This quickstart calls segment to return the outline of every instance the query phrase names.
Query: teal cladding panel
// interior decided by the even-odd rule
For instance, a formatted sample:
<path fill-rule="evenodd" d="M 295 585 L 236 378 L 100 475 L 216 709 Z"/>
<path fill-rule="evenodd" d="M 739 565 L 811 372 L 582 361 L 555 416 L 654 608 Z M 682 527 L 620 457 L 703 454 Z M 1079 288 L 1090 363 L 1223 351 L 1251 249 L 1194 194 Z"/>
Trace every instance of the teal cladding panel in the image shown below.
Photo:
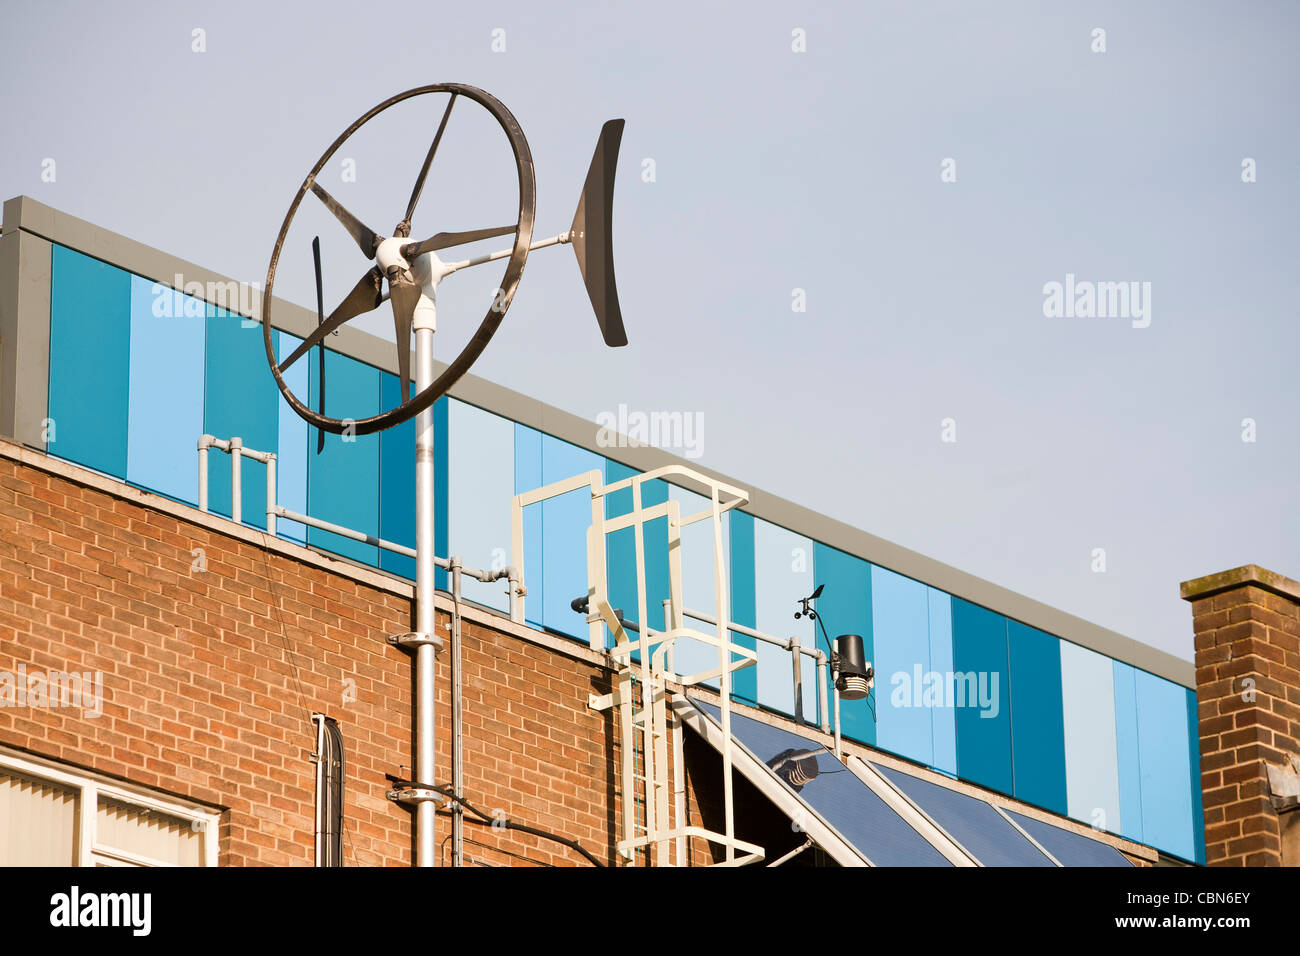
<path fill-rule="evenodd" d="M 326 433 L 323 453 L 310 456 L 308 480 L 309 516 L 373 536 L 379 535 L 380 435 L 339 435 Z M 376 414 L 380 411 L 380 374 L 377 369 L 326 349 L 325 415 L 340 419 L 358 419 Z M 310 544 L 372 566 L 378 565 L 379 548 L 311 527 L 307 535 Z M 319 408 L 318 381 L 314 356 L 309 355 L 310 406 Z"/>
<path fill-rule="evenodd" d="M 873 639 L 871 565 L 864 560 L 815 541 L 814 546 L 815 581 L 826 589 L 815 605 L 831 640 L 840 634 L 857 633 L 863 638 L 865 658 L 878 668 Z M 841 733 L 850 738 L 872 746 L 876 746 L 877 732 L 871 706 L 879 707 L 879 673 L 870 700 L 842 701 L 840 713 Z M 820 627 L 816 631 L 817 646 L 829 655 L 830 649 Z M 885 690 L 886 696 L 890 687 L 886 682 Z"/>
<path fill-rule="evenodd" d="M 734 509 L 730 513 L 729 527 L 730 621 L 756 629 L 755 560 L 754 518 L 747 513 Z M 732 697 L 744 703 L 758 705 L 758 689 L 756 668 L 752 666 L 731 673 Z M 732 630 L 731 641 L 737 645 L 753 649 L 757 641 Z"/>
<path fill-rule="evenodd" d="M 958 598 L 953 598 L 954 677 L 950 702 L 956 707 L 958 774 L 962 778 L 1007 794 L 1013 793 L 1013 776 L 1008 679 L 1007 622 L 1002 615 Z"/>
<path fill-rule="evenodd" d="M 1008 651 L 1014 797 L 1064 815 L 1068 810 L 1062 696 L 1060 639 L 1016 621 L 1008 621 Z"/>
<path fill-rule="evenodd" d="M 129 387 L 129 361 L 132 293 L 131 274 L 61 246 L 53 245 L 51 267 L 49 381 L 48 412 L 48 452 L 124 480 L 127 475 Z"/>
<path fill-rule="evenodd" d="M 245 322 L 242 316 L 208 305 L 206 309 L 206 360 L 203 379 L 205 396 L 203 431 L 223 440 L 238 435 L 246 447 L 260 451 L 276 451 L 279 443 L 280 393 L 268 368 L 261 323 Z M 249 458 L 241 459 L 242 521 L 265 529 L 266 487 L 266 465 Z M 229 517 L 231 513 L 231 461 L 220 452 L 209 452 L 209 510 Z M 281 480 L 277 461 L 277 491 Z"/>

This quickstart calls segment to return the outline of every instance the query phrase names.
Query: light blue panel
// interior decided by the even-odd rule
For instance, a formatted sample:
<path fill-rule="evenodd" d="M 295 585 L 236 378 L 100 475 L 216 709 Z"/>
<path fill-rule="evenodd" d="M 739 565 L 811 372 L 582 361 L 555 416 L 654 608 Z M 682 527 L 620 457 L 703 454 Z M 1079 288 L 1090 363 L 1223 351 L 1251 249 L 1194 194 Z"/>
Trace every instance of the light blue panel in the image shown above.
<path fill-rule="evenodd" d="M 379 435 L 339 435 L 326 433 L 323 453 L 309 458 L 308 491 L 310 516 L 374 536 L 379 535 Z M 326 349 L 325 415 L 338 419 L 359 419 L 377 414 L 380 409 L 380 370 Z M 307 536 L 310 544 L 372 566 L 378 565 L 378 548 L 311 527 Z M 317 363 L 309 353 L 309 404 L 319 408 Z"/>
<path fill-rule="evenodd" d="M 1200 768 L 1199 737 L 1199 720 L 1196 693 L 1189 689 L 1184 689 L 1186 700 L 1186 715 L 1188 730 L 1189 774 L 1189 785 L 1192 802 L 1192 817 L 1195 847 L 1195 862 L 1201 865 L 1205 865 L 1204 820 L 1202 798 L 1202 784 Z"/>
<path fill-rule="evenodd" d="M 730 613 L 731 622 L 756 629 L 755 582 L 754 518 L 747 513 L 733 509 L 729 514 L 729 541 Z M 743 702 L 756 705 L 758 692 L 756 667 L 751 666 L 732 673 L 732 693 L 734 698 Z M 753 649 L 757 641 L 733 630 L 730 636 L 732 644 Z"/>
<path fill-rule="evenodd" d="M 1196 838 L 1192 817 L 1186 691 L 1182 686 L 1140 670 L 1135 670 L 1135 681 L 1137 701 L 1142 813 L 1144 842 L 1189 861 L 1196 859 Z"/>
<path fill-rule="evenodd" d="M 122 479 L 127 476 L 129 384 L 132 296 L 132 277 L 126 272 L 59 245 L 53 245 L 51 265 L 48 417 L 52 422 L 47 450 L 52 454 Z"/>
<path fill-rule="evenodd" d="M 543 624 L 547 628 L 583 641 L 588 640 L 588 628 L 584 616 L 572 610 L 571 601 L 588 592 L 586 536 L 591 523 L 592 503 L 590 488 L 584 487 L 542 503 L 542 566 L 544 579 Z M 548 435 L 542 434 L 542 484 L 549 484 L 592 470 L 599 472 L 603 479 L 605 462 L 602 456 Z"/>
<path fill-rule="evenodd" d="M 946 676 L 954 671 L 953 653 L 951 596 L 946 592 L 927 586 L 930 646 L 930 667 L 933 672 Z M 954 707 L 945 706 L 932 708 L 933 767 L 955 777 L 957 771 L 956 714 Z"/>
<path fill-rule="evenodd" d="M 794 614 L 800 607 L 798 600 L 811 594 L 815 587 L 813 576 L 814 555 L 812 540 L 764 520 L 754 519 L 755 628 L 783 640 L 796 635 L 805 647 L 813 643 L 812 622 L 805 618 L 794 620 Z M 758 642 L 758 701 L 761 706 L 794 715 L 793 661 L 790 653 L 766 642 Z M 816 706 L 808 706 L 807 685 L 800 676 L 804 692 L 804 715 L 816 715 Z"/>
<path fill-rule="evenodd" d="M 525 618 L 528 623 L 541 628 L 543 620 L 545 584 L 543 562 L 543 509 L 540 503 L 523 509 L 524 562 L 524 585 L 528 591 L 525 600 Z M 520 494 L 542 486 L 542 434 L 534 429 L 516 423 L 514 430 L 514 459 L 515 493 Z"/>
<path fill-rule="evenodd" d="M 204 377 L 205 327 L 203 302 L 185 297 L 180 309 L 173 309 L 175 297 L 169 288 L 156 295 L 154 282 L 132 275 L 130 289 L 130 357 L 126 479 L 136 485 L 187 503 L 198 503 L 197 438 L 204 433 Z M 230 460 L 217 451 L 210 463 L 210 475 L 224 479 L 228 515 Z M 89 404 L 97 399 L 88 394 Z M 260 498 L 264 509 L 264 488 Z"/>
<path fill-rule="evenodd" d="M 958 773 L 960 777 L 1007 794 L 1013 793 L 1013 774 L 1008 677 L 1007 622 L 1001 614 L 953 597 L 953 645 L 954 673 L 949 696 L 956 710 Z"/>
<path fill-rule="evenodd" d="M 243 317 L 209 305 L 207 309 L 205 378 L 204 431 L 222 439 L 239 436 L 246 447 L 261 451 L 277 450 L 280 394 L 267 363 L 261 323 L 246 323 Z M 266 485 L 266 465 L 249 458 L 241 459 L 242 521 L 265 529 Z M 209 504 L 212 511 L 229 516 L 231 512 L 230 460 L 220 453 L 209 453 Z M 277 487 L 280 478 L 277 461 Z"/>
<path fill-rule="evenodd" d="M 1112 660 L 1115 713 L 1114 721 L 1116 740 L 1120 809 L 1120 832 L 1124 837 L 1139 842 L 1145 842 L 1142 814 L 1142 781 L 1140 757 L 1135 669 L 1131 665 Z"/>
<path fill-rule="evenodd" d="M 1060 814 L 1067 813 L 1067 798 L 1062 695 L 1060 639 L 1014 620 L 1008 620 L 1007 631 L 1014 795 L 1024 801 Z"/>
<path fill-rule="evenodd" d="M 818 585 L 824 586 L 824 592 L 816 603 L 816 608 L 832 639 L 841 634 L 858 634 L 863 638 L 865 659 L 879 670 L 873 643 L 871 580 L 871 566 L 864 560 L 815 541 L 814 546 L 814 576 Z M 871 706 L 878 706 L 880 679 L 877 673 L 876 684 L 868 700 L 841 701 L 840 724 L 842 736 L 875 746 L 877 734 Z M 819 626 L 815 634 L 816 645 L 829 656 L 831 650 Z M 832 689 L 827 686 L 828 701 Z M 887 681 L 884 688 L 887 695 L 889 688 Z"/>
<path fill-rule="evenodd" d="M 282 395 L 277 398 L 278 420 L 277 500 L 279 504 L 302 515 L 307 513 L 307 486 L 308 456 L 315 453 L 314 431 L 289 405 Z M 309 394 L 308 361 L 300 360 L 281 375 L 293 394 L 301 398 Z M 277 521 L 277 534 L 300 543 L 306 544 L 306 525 L 279 517 Z M 273 332 L 277 358 L 281 362 L 301 344 L 301 339 L 281 331 Z"/>
<path fill-rule="evenodd" d="M 416 548 L 415 511 L 415 422 L 413 418 L 379 433 L 379 536 L 387 541 L 412 548 Z M 416 574 L 415 559 L 383 548 L 379 550 L 379 565 L 383 569 L 414 581 Z M 401 404 L 400 380 L 397 375 L 380 371 L 380 407 L 387 410 Z M 327 396 L 333 387 L 327 368 Z M 439 492 L 435 465 L 435 501 Z M 435 511 L 435 540 L 437 536 L 437 516 Z"/>
<path fill-rule="evenodd" d="M 717 607 L 714 568 L 715 545 L 712 519 L 707 519 L 682 527 L 681 532 L 681 567 L 683 602 L 686 609 L 716 617 Z M 676 641 L 674 653 L 677 673 L 688 676 L 715 668 L 718 664 L 718 652 L 714 646 L 687 638 Z M 668 497 L 679 504 L 680 515 L 684 518 L 711 507 L 711 502 L 703 496 L 671 484 Z M 721 531 L 724 568 L 727 560 L 729 536 L 729 512 L 721 516 Z M 716 627 L 697 619 L 686 618 L 685 625 L 706 634 L 715 635 Z M 706 681 L 706 686 L 717 688 L 720 683 L 716 680 Z M 723 586 L 728 586 L 724 577 Z"/>
<path fill-rule="evenodd" d="M 929 600 L 926 585 L 883 568 L 872 565 L 871 593 L 874 643 L 876 658 L 877 746 L 928 765 L 933 764 L 933 738 L 932 711 L 945 702 L 934 694 L 930 653 Z"/>
<path fill-rule="evenodd" d="M 1068 815 L 1080 822 L 1116 833 L 1120 832 L 1119 766 L 1116 745 L 1114 671 L 1113 660 L 1088 648 L 1062 641 L 1060 650 L 1064 741 Z"/>
<path fill-rule="evenodd" d="M 449 478 L 448 548 L 470 567 L 491 570 L 508 566 L 511 561 L 510 505 L 514 492 L 514 422 L 455 399 L 449 399 Z M 462 576 L 462 593 L 465 598 L 504 612 L 509 611 L 507 584 L 503 581 L 487 584 Z"/>

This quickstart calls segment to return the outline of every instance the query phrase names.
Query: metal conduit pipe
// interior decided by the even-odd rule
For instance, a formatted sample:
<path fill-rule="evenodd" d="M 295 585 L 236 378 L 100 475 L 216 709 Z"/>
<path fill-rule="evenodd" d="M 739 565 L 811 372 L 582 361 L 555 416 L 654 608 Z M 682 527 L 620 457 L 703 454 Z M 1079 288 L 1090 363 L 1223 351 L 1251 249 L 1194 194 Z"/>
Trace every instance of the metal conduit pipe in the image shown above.
<path fill-rule="evenodd" d="M 462 716 L 461 619 L 460 611 L 462 567 L 460 556 L 453 556 L 448 560 L 452 579 L 451 656 L 452 712 L 451 716 L 452 730 L 451 758 L 452 766 L 452 790 L 456 799 L 452 801 L 452 867 L 463 867 L 464 823 L 464 808 L 459 801 L 464 798 Z"/>

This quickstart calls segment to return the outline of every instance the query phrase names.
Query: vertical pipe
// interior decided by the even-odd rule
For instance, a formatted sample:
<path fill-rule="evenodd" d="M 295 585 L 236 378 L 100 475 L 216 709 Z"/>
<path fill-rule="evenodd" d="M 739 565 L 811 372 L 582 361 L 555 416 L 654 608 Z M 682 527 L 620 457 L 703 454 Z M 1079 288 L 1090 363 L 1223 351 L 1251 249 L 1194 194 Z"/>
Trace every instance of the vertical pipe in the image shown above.
<path fill-rule="evenodd" d="M 453 605 L 451 623 L 452 740 L 451 745 L 452 777 L 453 792 L 459 797 L 463 797 L 462 688 L 461 649 L 461 610 L 462 568 L 460 556 L 454 556 L 450 559 Z M 453 837 L 452 844 L 453 867 L 463 867 L 463 807 L 458 803 L 453 803 L 452 810 Z"/>
<path fill-rule="evenodd" d="M 818 658 L 817 663 L 819 702 L 819 716 L 822 733 L 830 733 L 830 720 L 828 711 L 827 688 L 827 664 L 825 658 Z"/>
<path fill-rule="evenodd" d="M 434 416 L 431 405 L 416 416 L 416 630 L 427 639 L 435 637 L 434 446 Z M 416 652 L 415 774 L 420 783 L 435 783 L 435 645 L 421 641 Z M 416 358 L 416 393 L 423 392 L 434 380 L 433 309 L 418 308 L 415 324 Z M 416 812 L 416 867 L 433 867 L 437 865 L 435 837 L 436 803 L 427 800 L 418 802 Z"/>
<path fill-rule="evenodd" d="M 198 448 L 198 473 L 199 477 L 198 502 L 199 509 L 204 512 L 208 511 L 208 440 L 210 436 L 205 435 L 200 438 Z"/>
<path fill-rule="evenodd" d="M 838 680 L 838 665 L 832 668 L 832 692 L 834 696 L 834 752 L 837 759 L 842 759 L 840 725 L 840 695 L 836 684 Z"/>
<path fill-rule="evenodd" d="M 237 523 L 242 522 L 242 440 L 233 436 L 229 441 L 229 453 L 231 458 L 232 476 L 231 480 L 232 510 L 232 520 Z"/>
<path fill-rule="evenodd" d="M 790 640 L 790 650 L 793 658 L 792 662 L 794 698 L 794 708 L 796 720 L 803 724 L 807 722 L 804 716 L 802 674 L 801 668 L 802 658 L 798 636 L 793 636 Z"/>
<path fill-rule="evenodd" d="M 728 581 L 723 564 L 724 548 L 722 538 L 721 509 L 718 488 L 712 487 L 712 518 L 714 545 L 714 578 L 720 665 L 721 725 L 723 741 L 723 788 L 726 862 L 730 863 L 735 860 L 731 733 L 731 653 L 729 631 L 730 612 L 729 597 L 726 591 Z"/>
<path fill-rule="evenodd" d="M 276 477 L 276 457 L 275 453 L 269 453 L 266 462 L 266 528 L 268 535 L 274 536 L 276 532 L 276 518 L 275 509 L 277 484 Z"/>
<path fill-rule="evenodd" d="M 315 852 L 314 867 L 322 867 L 324 858 L 323 844 L 324 836 L 324 802 L 323 798 L 324 782 L 324 737 L 325 731 L 323 714 L 312 714 L 311 720 L 316 724 L 316 744 L 313 759 L 316 763 L 315 778 Z"/>

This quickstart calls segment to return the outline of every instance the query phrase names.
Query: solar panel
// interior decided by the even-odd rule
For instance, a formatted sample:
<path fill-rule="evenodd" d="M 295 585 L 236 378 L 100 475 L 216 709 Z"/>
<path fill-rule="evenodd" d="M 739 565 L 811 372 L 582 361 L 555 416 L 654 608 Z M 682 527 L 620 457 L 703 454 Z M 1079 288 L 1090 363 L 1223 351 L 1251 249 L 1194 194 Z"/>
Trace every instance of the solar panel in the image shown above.
<path fill-rule="evenodd" d="M 760 761 L 766 764 L 788 788 L 873 863 L 880 866 L 951 866 L 950 862 L 890 807 L 828 751 L 813 740 L 733 712 L 731 716 L 731 735 Z M 692 703 L 716 722 L 720 721 L 720 707 L 692 699 Z"/>
<path fill-rule="evenodd" d="M 1036 819 L 1008 810 L 1008 814 L 1064 866 L 1097 867 L 1117 867 L 1133 865 L 1126 857 L 1110 845 Z"/>
<path fill-rule="evenodd" d="M 986 866 L 1013 866 L 1050 867 L 1054 864 L 988 803 L 980 799 L 888 767 L 873 763 L 872 767 L 886 777 L 972 855 Z"/>

